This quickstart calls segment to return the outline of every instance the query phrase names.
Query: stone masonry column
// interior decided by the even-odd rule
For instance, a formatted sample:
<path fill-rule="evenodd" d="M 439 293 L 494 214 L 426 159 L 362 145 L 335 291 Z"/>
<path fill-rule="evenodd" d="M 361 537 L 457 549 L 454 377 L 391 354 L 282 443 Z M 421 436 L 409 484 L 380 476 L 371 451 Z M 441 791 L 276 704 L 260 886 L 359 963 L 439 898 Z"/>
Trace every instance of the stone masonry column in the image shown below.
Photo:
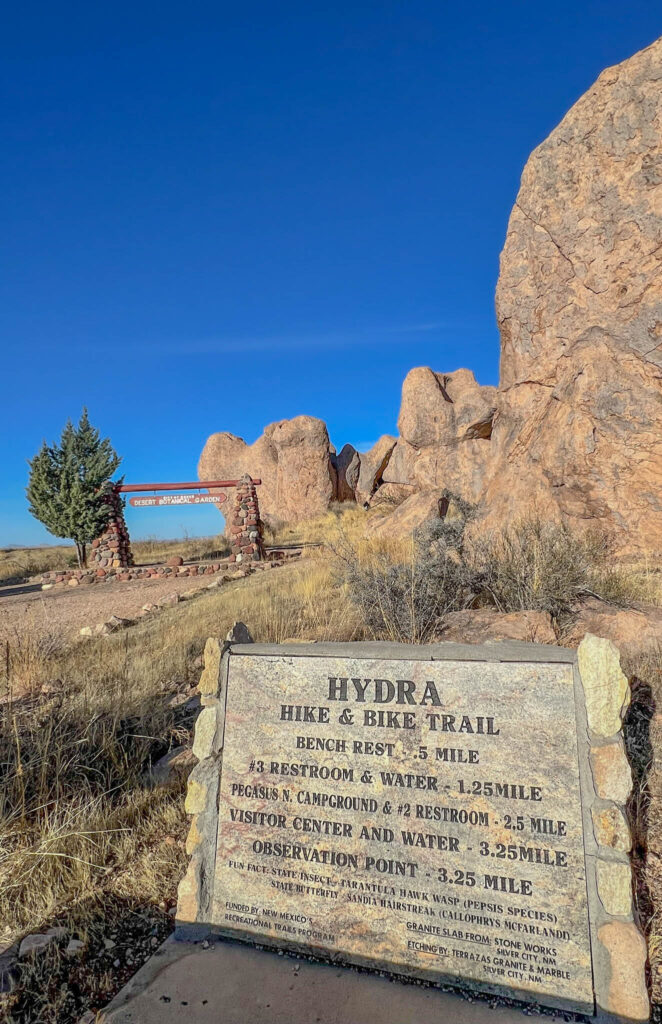
<path fill-rule="evenodd" d="M 119 493 L 113 487 L 104 498 L 112 507 L 112 511 L 103 534 L 92 542 L 89 562 L 90 568 L 98 569 L 98 575 L 103 575 L 109 570 L 132 567 L 134 563 L 129 536 L 123 513 L 123 504 Z"/>
<path fill-rule="evenodd" d="M 259 561 L 264 558 L 263 535 L 263 526 L 259 513 L 259 508 L 256 487 L 249 475 L 245 475 L 239 480 L 235 493 L 235 502 L 229 522 L 231 550 L 230 561 L 239 563 L 243 561 Z"/>

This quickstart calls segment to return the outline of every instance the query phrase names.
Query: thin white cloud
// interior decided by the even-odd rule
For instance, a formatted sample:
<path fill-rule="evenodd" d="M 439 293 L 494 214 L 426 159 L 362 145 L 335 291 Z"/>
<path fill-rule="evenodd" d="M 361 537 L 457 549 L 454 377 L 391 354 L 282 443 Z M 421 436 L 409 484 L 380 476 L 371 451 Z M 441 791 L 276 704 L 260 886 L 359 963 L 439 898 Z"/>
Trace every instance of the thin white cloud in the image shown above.
<path fill-rule="evenodd" d="M 398 338 L 408 334 L 469 330 L 473 325 L 467 322 L 435 321 L 409 325 L 383 326 L 357 329 L 351 328 L 341 331 L 317 334 L 308 334 L 254 338 L 213 338 L 184 341 L 180 343 L 158 344 L 158 352 L 163 353 L 230 354 L 252 352 L 287 351 L 307 351 L 324 349 L 339 350 L 357 346 L 368 347 L 387 344 L 395 344 Z M 148 343 L 147 348 L 153 347 Z"/>

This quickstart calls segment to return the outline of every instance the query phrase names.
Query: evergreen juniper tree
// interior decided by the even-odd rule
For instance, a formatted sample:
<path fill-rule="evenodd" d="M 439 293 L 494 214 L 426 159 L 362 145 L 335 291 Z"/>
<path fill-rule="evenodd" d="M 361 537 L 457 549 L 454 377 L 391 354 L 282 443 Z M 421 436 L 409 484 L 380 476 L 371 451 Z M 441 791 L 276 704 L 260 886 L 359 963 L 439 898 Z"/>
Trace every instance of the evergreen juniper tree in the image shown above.
<path fill-rule="evenodd" d="M 28 460 L 30 472 L 27 494 L 31 513 L 56 537 L 69 539 L 75 541 L 79 567 L 86 566 L 86 545 L 102 533 L 112 511 L 111 507 L 104 499 L 111 478 L 121 461 L 107 437 L 101 440 L 99 431 L 90 424 L 87 409 L 83 410 L 78 426 L 74 427 L 70 420 L 65 425 L 59 444 L 49 445 L 45 442 L 32 460 Z"/>

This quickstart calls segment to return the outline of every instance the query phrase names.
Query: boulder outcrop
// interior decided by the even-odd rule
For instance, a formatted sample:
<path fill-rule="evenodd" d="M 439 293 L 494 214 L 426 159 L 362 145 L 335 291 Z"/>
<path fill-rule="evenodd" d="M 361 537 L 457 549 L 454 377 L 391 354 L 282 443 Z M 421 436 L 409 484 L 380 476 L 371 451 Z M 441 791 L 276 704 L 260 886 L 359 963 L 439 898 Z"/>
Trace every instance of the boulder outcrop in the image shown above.
<path fill-rule="evenodd" d="M 499 523 L 511 508 L 524 513 L 535 506 L 580 526 L 595 521 L 613 532 L 621 550 L 659 549 L 662 544 L 662 39 L 618 66 L 606 69 L 526 163 L 502 254 L 496 304 L 501 340 L 500 382 L 493 433 L 490 478 L 484 497 L 489 522 Z"/>
<path fill-rule="evenodd" d="M 384 513 L 374 515 L 370 520 L 370 533 L 374 536 L 387 538 L 397 536 L 403 536 L 412 534 L 428 520 L 441 517 L 443 496 L 440 490 L 424 490 L 413 493 L 394 508 L 386 503 Z"/>
<path fill-rule="evenodd" d="M 383 481 L 383 476 L 396 444 L 397 439 L 389 435 L 382 435 L 373 447 L 368 452 L 359 454 L 359 473 L 356 490 L 356 500 L 362 504 L 370 500 Z"/>
<path fill-rule="evenodd" d="M 360 469 L 361 457 L 357 450 L 350 444 L 345 444 L 337 455 L 331 455 L 331 460 L 336 472 L 337 483 L 336 488 L 336 497 L 338 501 L 355 501 Z"/>
<path fill-rule="evenodd" d="M 260 504 L 266 514 L 290 521 L 318 515 L 334 500 L 403 505 L 392 513 L 390 530 L 407 529 L 422 516 L 433 512 L 442 491 L 450 491 L 482 508 L 482 528 L 499 527 L 517 517 L 538 513 L 583 529 L 594 524 L 612 535 L 621 553 L 662 549 L 662 39 L 602 75 L 527 160 L 501 257 L 496 306 L 501 343 L 500 387 L 480 386 L 469 369 L 443 373 L 417 366 L 404 379 L 397 439 L 386 435 L 366 454 L 347 445 L 336 455 L 323 422 L 306 416 L 271 425 L 253 446 L 228 433 L 210 437 L 200 459 L 200 477 L 261 476 Z"/>
<path fill-rule="evenodd" d="M 332 458 L 332 451 L 326 426 L 321 420 L 306 415 L 268 425 L 260 438 L 250 445 L 241 438 L 229 433 L 215 433 L 207 440 L 198 464 L 198 479 L 239 479 L 246 473 L 262 481 L 258 495 L 262 518 L 267 522 L 271 519 L 290 521 L 311 518 L 324 512 L 337 495 L 337 477 Z"/>

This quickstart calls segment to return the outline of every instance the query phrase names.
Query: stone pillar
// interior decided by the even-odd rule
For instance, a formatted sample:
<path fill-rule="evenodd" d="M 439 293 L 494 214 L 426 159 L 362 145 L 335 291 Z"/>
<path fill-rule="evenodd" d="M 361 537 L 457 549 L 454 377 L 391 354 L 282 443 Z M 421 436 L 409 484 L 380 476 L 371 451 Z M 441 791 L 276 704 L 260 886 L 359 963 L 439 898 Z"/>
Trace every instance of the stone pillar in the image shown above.
<path fill-rule="evenodd" d="M 108 492 L 105 499 L 112 507 L 112 511 L 103 534 L 92 542 L 89 562 L 90 568 L 106 571 L 112 569 L 127 568 L 135 565 L 131 549 L 130 539 L 123 513 L 123 504 L 119 493 L 113 489 Z"/>
<path fill-rule="evenodd" d="M 244 475 L 239 481 L 236 489 L 234 506 L 229 520 L 231 551 L 230 561 L 239 563 L 243 561 L 259 561 L 264 558 L 263 537 L 263 526 L 259 513 L 259 508 L 255 484 L 249 475 Z"/>

